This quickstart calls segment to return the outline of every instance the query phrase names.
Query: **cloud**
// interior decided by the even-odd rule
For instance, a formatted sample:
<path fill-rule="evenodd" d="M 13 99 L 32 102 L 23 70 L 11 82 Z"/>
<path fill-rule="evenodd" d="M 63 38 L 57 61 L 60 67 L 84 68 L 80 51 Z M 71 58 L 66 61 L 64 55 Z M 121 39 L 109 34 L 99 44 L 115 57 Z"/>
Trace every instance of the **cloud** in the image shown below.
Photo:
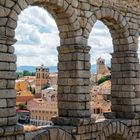
<path fill-rule="evenodd" d="M 43 64 L 47 66 L 57 65 L 58 59 L 57 55 L 57 51 L 56 47 L 60 45 L 59 32 L 57 28 L 57 26 L 54 20 L 50 14 L 48 12 L 41 8 L 37 7 L 30 7 L 26 9 L 20 14 L 18 22 L 18 26 L 16 30 L 16 37 L 18 41 L 15 45 L 15 52 L 17 55 L 17 65 L 39 65 Z M 105 26 L 105 25 L 100 22 L 97 22 L 94 27 L 90 35 L 89 41 L 89 45 L 93 47 L 92 48 L 90 52 L 91 56 L 91 64 L 96 63 L 96 59 L 101 56 L 102 57 L 103 57 L 109 62 L 110 57 L 109 54 L 112 50 L 111 38 L 109 32 Z"/>
<path fill-rule="evenodd" d="M 91 52 L 90 50 L 91 58 L 91 62 L 92 64 L 96 64 L 96 60 L 100 57 L 103 57 L 105 60 L 107 65 L 108 63 L 109 65 L 111 57 L 110 53 L 114 52 L 113 51 L 112 39 L 108 28 L 101 22 L 99 21 L 97 21 L 93 28 L 91 33 L 90 34 L 88 41 L 88 43 L 91 47 Z"/>
<path fill-rule="evenodd" d="M 57 28 L 57 26 L 54 20 L 48 12 L 41 8 L 35 7 L 30 7 L 26 9 L 20 14 L 18 22 L 18 25 L 16 29 L 16 37 L 18 41 L 17 42 L 15 45 L 15 52 L 17 55 L 17 65 L 32 65 L 37 66 L 43 64 L 47 66 L 57 65 L 58 60 L 57 59 L 57 46 L 59 46 L 60 42 L 59 36 L 59 32 Z"/>

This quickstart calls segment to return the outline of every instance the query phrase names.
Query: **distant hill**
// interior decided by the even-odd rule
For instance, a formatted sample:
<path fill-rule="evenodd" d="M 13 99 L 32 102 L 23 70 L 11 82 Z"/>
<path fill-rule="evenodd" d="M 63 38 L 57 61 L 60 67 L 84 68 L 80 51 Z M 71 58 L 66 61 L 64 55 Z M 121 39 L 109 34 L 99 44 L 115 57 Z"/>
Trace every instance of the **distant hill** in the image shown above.
<path fill-rule="evenodd" d="M 21 70 L 21 72 L 25 70 L 26 70 L 30 72 L 35 72 L 36 70 L 36 66 L 17 66 L 17 71 L 20 72 Z M 57 67 L 56 66 L 53 66 L 49 67 L 51 73 L 57 72 Z"/>
<path fill-rule="evenodd" d="M 30 72 L 35 72 L 35 68 L 37 67 L 31 66 L 17 66 L 17 71 L 20 72 L 21 70 L 21 72 L 25 70 L 29 71 Z"/>
<path fill-rule="evenodd" d="M 30 72 L 35 72 L 36 67 L 34 66 L 18 66 L 17 69 L 17 71 L 22 71 L 26 70 Z M 53 73 L 58 71 L 57 68 L 57 66 L 50 66 L 49 69 L 50 69 L 50 73 Z M 96 73 L 96 64 L 92 64 L 94 65 L 91 65 L 91 73 Z M 107 64 L 107 66 L 110 66 L 110 64 Z"/>

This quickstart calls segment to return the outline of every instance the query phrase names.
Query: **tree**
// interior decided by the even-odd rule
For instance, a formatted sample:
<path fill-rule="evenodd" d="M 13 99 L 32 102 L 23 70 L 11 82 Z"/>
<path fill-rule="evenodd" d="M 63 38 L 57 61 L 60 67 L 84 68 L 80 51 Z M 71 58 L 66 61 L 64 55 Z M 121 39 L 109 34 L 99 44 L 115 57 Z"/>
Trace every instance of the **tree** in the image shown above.
<path fill-rule="evenodd" d="M 18 79 L 22 77 L 23 77 L 23 72 L 16 72 L 16 79 Z"/>
<path fill-rule="evenodd" d="M 27 105 L 22 103 L 18 105 L 19 109 L 23 110 L 21 109 L 27 109 Z"/>
<path fill-rule="evenodd" d="M 25 70 L 23 72 L 23 76 L 31 76 L 31 73 L 29 71 Z"/>
<path fill-rule="evenodd" d="M 101 77 L 98 81 L 98 85 L 99 85 L 108 80 L 109 80 L 107 76 L 105 76 Z"/>

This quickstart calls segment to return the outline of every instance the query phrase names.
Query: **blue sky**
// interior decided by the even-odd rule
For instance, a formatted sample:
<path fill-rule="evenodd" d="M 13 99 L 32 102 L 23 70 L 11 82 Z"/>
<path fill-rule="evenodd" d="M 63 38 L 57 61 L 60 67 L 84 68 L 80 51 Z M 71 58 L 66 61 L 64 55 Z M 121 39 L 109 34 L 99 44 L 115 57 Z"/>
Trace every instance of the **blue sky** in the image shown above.
<path fill-rule="evenodd" d="M 16 29 L 16 35 L 17 43 L 13 46 L 15 46 L 15 52 L 17 56 L 17 65 L 20 66 L 24 65 L 29 66 L 29 65 L 36 66 L 43 64 L 46 66 L 56 66 L 58 61 L 57 58 L 57 51 L 56 47 L 60 45 L 59 32 L 57 28 L 57 26 L 54 20 L 48 12 L 41 8 L 37 7 L 33 6 L 35 7 L 29 7 L 22 12 L 19 16 L 18 25 Z M 99 57 L 103 57 L 106 61 L 107 64 L 110 63 L 110 59 L 111 57 L 109 53 L 113 52 L 112 40 L 109 31 L 105 25 L 101 22 L 98 21 L 94 26 L 91 33 L 89 38 L 88 43 L 92 48 L 90 52 L 91 56 L 91 63 L 94 64 L 96 63 L 96 59 Z"/>

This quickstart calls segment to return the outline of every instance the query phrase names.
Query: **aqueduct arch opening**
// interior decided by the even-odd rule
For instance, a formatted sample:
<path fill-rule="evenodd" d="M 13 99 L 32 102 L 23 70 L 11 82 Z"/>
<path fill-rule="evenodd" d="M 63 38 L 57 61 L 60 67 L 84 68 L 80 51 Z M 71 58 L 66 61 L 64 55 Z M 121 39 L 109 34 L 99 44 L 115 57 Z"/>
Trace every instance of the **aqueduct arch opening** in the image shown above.
<path fill-rule="evenodd" d="M 44 10 L 44 9 L 37 6 L 29 6 L 21 12 L 18 18 L 18 23 L 15 32 L 15 37 L 17 41 L 14 45 L 15 49 L 15 53 L 17 56 L 17 66 L 39 66 L 44 65 L 49 67 L 52 64 L 56 66 L 58 62 L 57 53 L 57 46 L 60 46 L 60 43 L 59 32 L 56 24 L 55 21 L 47 10 Z"/>
<path fill-rule="evenodd" d="M 111 84 L 110 80 L 111 74 L 111 67 L 110 63 L 111 59 L 111 54 L 113 49 L 112 40 L 109 30 L 106 25 L 102 22 L 98 20 L 97 21 L 94 25 L 89 37 L 88 41 L 88 45 L 92 46 L 91 47 L 90 53 L 91 57 L 91 61 L 90 59 L 91 65 L 91 73 L 90 84 L 90 88 L 91 104 L 90 102 L 91 117 L 96 116 L 97 116 L 96 119 L 100 117 L 100 118 L 103 117 L 103 113 L 105 112 L 109 112 L 111 108 L 110 96 L 111 88 L 110 90 Z M 103 79 L 105 79 L 106 78 L 105 82 Z"/>
<path fill-rule="evenodd" d="M 139 72 L 133 67 L 132 69 L 132 65 L 138 65 L 137 46 L 138 41 L 136 36 L 134 40 L 132 35 L 131 37 L 131 33 L 129 30 L 129 26 L 127 21 L 124 16 L 116 11 L 109 8 L 98 8 L 100 9 L 95 9 L 95 10 L 91 16 L 88 21 L 87 26 L 85 29 L 85 33 L 84 35 L 88 37 L 91 30 L 97 20 L 100 20 L 108 27 L 112 37 L 113 46 L 114 52 L 112 53 L 111 66 L 111 84 L 112 82 L 111 91 L 111 100 L 112 106 L 111 108 L 112 112 L 115 112 L 115 117 L 119 118 L 124 117 L 128 117 L 130 113 L 131 113 L 133 109 L 131 108 L 135 108 L 132 104 L 126 103 L 128 95 L 132 91 L 136 89 L 136 85 L 139 85 L 138 78 L 139 80 L 139 76 L 132 76 L 127 73 L 130 69 L 134 72 Z M 135 82 L 133 83 L 134 85 L 130 87 L 128 80 L 130 77 L 134 78 Z M 129 59 L 130 59 L 131 55 L 135 56 L 136 61 L 132 63 Z M 136 112 L 140 112 L 137 110 L 136 108 Z M 126 104 L 127 106 L 127 111 L 126 108 Z"/>

